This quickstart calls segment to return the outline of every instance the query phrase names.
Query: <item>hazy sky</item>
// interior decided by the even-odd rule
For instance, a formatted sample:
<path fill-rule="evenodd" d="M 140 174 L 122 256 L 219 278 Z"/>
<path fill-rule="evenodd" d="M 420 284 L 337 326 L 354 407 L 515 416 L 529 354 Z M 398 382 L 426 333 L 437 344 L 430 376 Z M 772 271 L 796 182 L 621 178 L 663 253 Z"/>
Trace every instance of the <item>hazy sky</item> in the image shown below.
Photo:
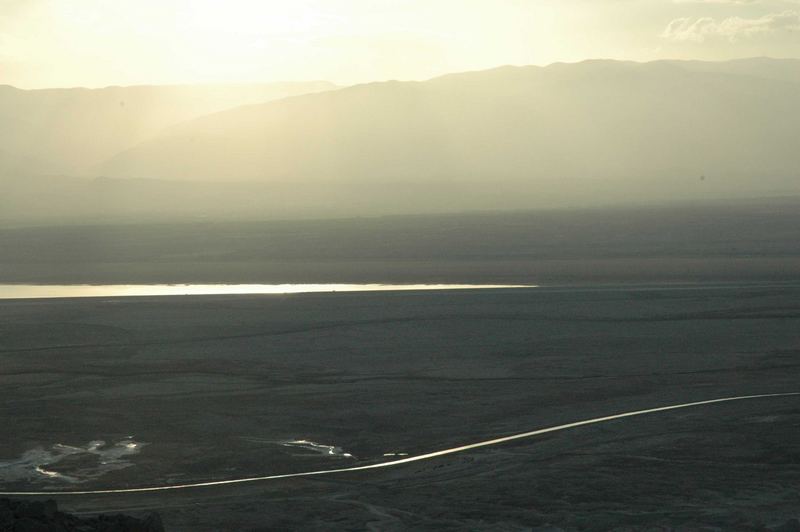
<path fill-rule="evenodd" d="M 666 58 L 724 59 L 749 56 L 800 57 L 800 0 L 0 0 L 0 82 L 25 88 L 63 86 L 101 86 L 117 84 L 266 81 L 325 79 L 343 84 L 384 79 L 424 79 L 448 72 L 488 68 L 505 64 L 543 64 L 600 57 L 639 60 Z"/>

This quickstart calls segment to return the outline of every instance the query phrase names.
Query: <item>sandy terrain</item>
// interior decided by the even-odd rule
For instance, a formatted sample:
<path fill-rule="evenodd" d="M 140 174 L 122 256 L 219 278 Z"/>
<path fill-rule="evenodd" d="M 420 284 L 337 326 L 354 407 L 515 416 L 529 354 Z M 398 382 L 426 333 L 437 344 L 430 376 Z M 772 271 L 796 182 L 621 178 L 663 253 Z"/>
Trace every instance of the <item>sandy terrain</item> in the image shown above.
<path fill-rule="evenodd" d="M 0 486 L 1 490 L 121 488 L 222 479 L 369 463 L 391 453 L 420 453 L 557 424 L 631 410 L 734 395 L 800 391 L 800 285 L 784 285 L 602 289 L 546 289 L 432 293 L 382 293 L 14 301 L 0 302 Z M 568 530 L 648 529 L 655 526 L 763 531 L 800 515 L 800 398 L 783 398 L 716 405 L 610 422 L 393 469 L 156 494 L 59 497 L 59 507 L 76 512 L 159 510 L 167 530 L 338 529 L 426 529 L 523 530 L 550 525 Z"/>

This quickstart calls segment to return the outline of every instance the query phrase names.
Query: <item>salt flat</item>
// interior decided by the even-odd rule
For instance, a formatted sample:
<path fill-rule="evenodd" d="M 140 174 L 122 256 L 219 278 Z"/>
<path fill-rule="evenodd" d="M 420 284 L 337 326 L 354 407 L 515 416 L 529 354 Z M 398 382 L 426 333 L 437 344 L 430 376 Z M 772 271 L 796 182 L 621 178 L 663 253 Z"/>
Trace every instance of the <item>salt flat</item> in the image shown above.
<path fill-rule="evenodd" d="M 480 291 L 116 298 L 2 301 L 0 307 L 0 468 L 36 450 L 52 454 L 55 445 L 85 450 L 102 440 L 104 453 L 76 452 L 43 469 L 69 477 L 72 481 L 32 471 L 27 479 L 9 475 L 0 481 L 1 490 L 118 488 L 226 479 L 370 463 L 397 453 L 417 454 L 562 423 L 650 407 L 736 395 L 796 391 L 800 368 L 800 285 L 731 285 L 521 289 Z M 592 426 L 392 469 L 155 495 L 62 497 L 59 505 L 74 511 L 159 509 L 168 530 L 376 528 L 521 529 L 550 525 L 587 529 L 663 525 L 751 530 L 799 516 L 800 444 L 800 401 L 794 397 L 706 406 Z M 142 446 L 119 458 L 119 467 L 100 470 L 95 462 L 122 441 Z"/>

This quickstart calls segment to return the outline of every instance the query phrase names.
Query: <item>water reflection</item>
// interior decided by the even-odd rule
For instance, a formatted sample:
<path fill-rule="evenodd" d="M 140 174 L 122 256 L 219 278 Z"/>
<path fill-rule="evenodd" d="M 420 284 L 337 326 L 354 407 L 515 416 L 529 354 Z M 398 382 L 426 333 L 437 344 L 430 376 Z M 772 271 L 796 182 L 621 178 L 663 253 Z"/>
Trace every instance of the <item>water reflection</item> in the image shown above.
<path fill-rule="evenodd" d="M 0 284 L 0 299 L 48 298 L 97 297 L 139 296 L 261 294 L 280 294 L 338 292 L 392 291 L 427 290 L 466 290 L 534 287 L 534 285 L 423 284 L 182 284 L 116 285 L 46 285 Z"/>

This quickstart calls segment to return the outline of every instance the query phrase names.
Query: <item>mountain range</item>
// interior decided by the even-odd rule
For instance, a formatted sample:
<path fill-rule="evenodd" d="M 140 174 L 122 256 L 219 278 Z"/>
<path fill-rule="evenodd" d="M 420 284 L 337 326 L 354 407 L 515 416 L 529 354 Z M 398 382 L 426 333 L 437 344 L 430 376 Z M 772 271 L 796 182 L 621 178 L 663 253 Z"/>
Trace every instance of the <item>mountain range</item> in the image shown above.
<path fill-rule="evenodd" d="M 178 202 L 180 212 L 215 215 L 223 211 L 257 217 L 339 215 L 449 211 L 477 209 L 556 207 L 798 195 L 800 186 L 800 60 L 757 58 L 724 62 L 668 61 L 641 63 L 600 60 L 546 66 L 503 67 L 486 71 L 452 74 L 425 81 L 389 81 L 337 88 L 321 83 L 243 89 L 222 95 L 217 88 L 110 88 L 101 90 L 21 91 L 7 87 L 0 90 L 0 115 L 21 127 L 4 129 L 0 140 L 5 152 L 15 154 L 3 162 L 7 173 L 32 184 L 36 173 L 101 178 L 74 184 L 72 196 L 81 198 L 81 209 L 103 202 L 143 214 L 154 205 L 166 213 Z M 40 190 L 54 190 L 60 180 L 52 178 Z M 16 179 L 16 194 L 26 189 Z"/>
<path fill-rule="evenodd" d="M 302 82 L 253 85 L 193 85 L 110 87 L 99 89 L 71 88 L 65 89 L 22 90 L 6 85 L 0 87 L 0 172 L 6 174 L 57 174 L 90 175 L 94 166 L 156 135 L 164 128 L 197 117 L 251 103 L 261 103 L 294 95 L 336 88 L 333 84 L 325 82 Z"/>

